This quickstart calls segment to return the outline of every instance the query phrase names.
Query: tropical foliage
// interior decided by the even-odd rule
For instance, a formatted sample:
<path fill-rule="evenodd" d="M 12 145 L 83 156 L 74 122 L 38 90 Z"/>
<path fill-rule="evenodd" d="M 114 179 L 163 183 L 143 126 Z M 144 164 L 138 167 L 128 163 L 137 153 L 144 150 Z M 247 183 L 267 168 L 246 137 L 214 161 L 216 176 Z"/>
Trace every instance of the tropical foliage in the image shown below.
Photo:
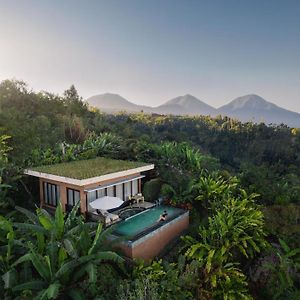
<path fill-rule="evenodd" d="M 206 226 L 200 226 L 197 237 L 187 236 L 184 239 L 188 248 L 185 254 L 189 261 L 195 265 L 198 276 L 197 280 L 198 284 L 198 297 L 201 299 L 219 298 L 218 297 L 230 299 L 246 299 L 250 298 L 247 288 L 247 283 L 246 278 L 239 266 L 242 260 L 241 255 L 247 258 L 252 258 L 267 246 L 265 239 L 263 215 L 257 206 L 254 201 L 255 195 L 248 196 L 245 191 L 240 190 L 240 195 L 233 197 L 231 190 L 236 190 L 236 184 L 228 185 L 226 192 L 223 188 L 220 188 L 221 184 L 225 182 L 221 177 L 218 177 L 218 184 L 209 185 L 208 200 L 219 201 L 222 205 L 211 205 L 210 215 Z M 211 182 L 211 177 L 206 181 L 202 177 L 199 183 L 207 182 Z M 224 193 L 217 193 L 222 189 Z"/>
<path fill-rule="evenodd" d="M 300 269 L 300 248 L 292 249 L 288 246 L 284 240 L 279 239 L 280 247 L 273 249 L 273 255 L 275 254 L 273 263 L 267 263 L 265 266 L 271 270 L 269 284 L 269 290 L 272 290 L 272 294 L 269 292 L 269 296 L 275 299 L 286 299 L 287 297 L 290 299 L 298 299 L 300 295 L 300 291 L 296 287 L 298 283 L 298 276 Z"/>
<path fill-rule="evenodd" d="M 191 277 L 183 272 L 184 264 L 184 260 L 181 256 L 178 263 L 167 263 L 163 264 L 162 260 L 153 262 L 149 265 L 146 265 L 142 262 L 137 262 L 132 274 L 132 279 L 124 281 L 122 285 L 120 285 L 117 299 L 129 299 L 134 300 L 147 299 L 151 300 L 160 299 L 164 300 L 171 299 L 193 299 L 193 294 L 187 283 L 191 281 Z"/>
<path fill-rule="evenodd" d="M 0 266 L 1 277 L 0 294 L 6 299 L 243 299 L 299 299 L 299 260 L 300 138 L 299 129 L 273 125 L 244 123 L 225 117 L 214 118 L 202 116 L 189 117 L 149 115 L 142 113 L 109 115 L 88 107 L 73 85 L 60 96 L 45 92 L 34 93 L 23 81 L 5 80 L 0 85 Z M 134 263 L 129 265 L 123 264 L 123 259 L 113 251 L 106 238 L 108 233 L 97 224 L 84 222 L 74 211 L 69 215 L 63 214 L 59 206 L 54 217 L 39 209 L 35 212 L 38 201 L 38 188 L 35 182 L 21 176 L 23 167 L 45 165 L 93 158 L 102 157 L 152 163 L 156 164 L 156 174 L 150 174 L 153 178 L 143 187 L 147 200 L 154 201 L 161 198 L 173 205 L 189 209 L 191 222 L 187 236 L 164 257 L 149 264 Z"/>
<path fill-rule="evenodd" d="M 2 218 L 2 237 L 7 237 L 1 240 L 3 252 L 1 256 L 3 279 L 4 285 L 1 289 L 6 298 L 16 298 L 22 295 L 23 299 L 54 299 L 58 298 L 85 299 L 90 294 L 89 287 L 99 281 L 97 275 L 103 265 L 114 264 L 118 271 L 122 270 L 123 259 L 115 253 L 108 250 L 104 242 L 107 234 L 103 232 L 100 224 L 90 223 L 84 223 L 82 217 L 76 216 L 77 207 L 75 206 L 70 214 L 65 218 L 60 205 L 58 206 L 54 217 L 50 216 L 45 210 L 37 209 L 37 215 L 23 208 L 17 209 L 27 217 L 26 222 L 18 223 Z"/>

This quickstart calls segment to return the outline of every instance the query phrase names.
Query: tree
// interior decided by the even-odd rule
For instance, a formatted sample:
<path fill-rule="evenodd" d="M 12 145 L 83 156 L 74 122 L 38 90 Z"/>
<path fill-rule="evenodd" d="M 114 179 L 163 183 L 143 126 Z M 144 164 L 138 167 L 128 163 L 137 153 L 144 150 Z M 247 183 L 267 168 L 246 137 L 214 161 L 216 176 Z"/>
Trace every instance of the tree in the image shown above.
<path fill-rule="evenodd" d="M 77 115 L 78 118 L 79 117 L 83 116 L 85 114 L 87 107 L 87 106 L 83 101 L 82 97 L 80 97 L 74 85 L 71 85 L 69 89 L 65 90 L 63 94 L 63 99 L 67 109 L 68 114 L 72 115 L 70 116 Z"/>
<path fill-rule="evenodd" d="M 13 203 L 12 199 L 8 196 L 8 192 L 12 185 L 17 179 L 16 175 L 7 176 L 7 173 L 12 169 L 9 163 L 8 156 L 9 151 L 13 149 L 8 145 L 8 141 L 11 137 L 7 135 L 1 135 L 0 138 L 0 208 L 5 210 L 8 206 L 13 204 Z"/>

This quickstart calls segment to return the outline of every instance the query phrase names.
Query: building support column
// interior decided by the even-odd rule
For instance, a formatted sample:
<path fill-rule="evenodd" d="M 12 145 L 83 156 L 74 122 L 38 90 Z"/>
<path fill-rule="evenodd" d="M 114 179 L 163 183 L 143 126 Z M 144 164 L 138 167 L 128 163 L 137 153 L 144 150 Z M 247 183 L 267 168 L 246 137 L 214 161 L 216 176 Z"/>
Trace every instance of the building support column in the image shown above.
<path fill-rule="evenodd" d="M 67 197 L 67 189 L 65 184 L 57 184 L 57 186 L 60 190 L 60 197 L 59 201 L 60 201 L 62 207 L 62 211 L 64 212 L 66 211 Z"/>
<path fill-rule="evenodd" d="M 141 179 L 138 179 L 138 193 L 142 193 L 142 183 Z"/>
<path fill-rule="evenodd" d="M 81 213 L 86 217 L 88 211 L 87 202 L 86 191 L 85 193 L 84 188 L 81 188 L 80 191 L 80 205 Z"/>
<path fill-rule="evenodd" d="M 43 208 L 44 204 L 44 192 L 43 181 L 40 177 L 39 180 L 39 190 L 40 198 L 39 196 L 40 200 L 40 208 Z"/>

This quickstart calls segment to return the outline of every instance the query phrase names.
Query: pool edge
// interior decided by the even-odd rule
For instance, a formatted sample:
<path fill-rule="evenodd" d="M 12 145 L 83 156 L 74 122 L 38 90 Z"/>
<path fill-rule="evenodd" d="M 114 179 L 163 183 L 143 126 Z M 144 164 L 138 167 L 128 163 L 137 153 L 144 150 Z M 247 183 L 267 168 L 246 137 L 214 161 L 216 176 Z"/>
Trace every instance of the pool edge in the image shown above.
<path fill-rule="evenodd" d="M 130 258 L 140 258 L 145 260 L 149 260 L 154 258 L 155 256 L 159 255 L 170 242 L 179 236 L 188 228 L 189 224 L 189 211 L 186 211 L 174 219 L 163 225 L 146 234 L 138 239 L 133 241 L 122 241 L 118 246 L 124 254 L 126 256 Z"/>

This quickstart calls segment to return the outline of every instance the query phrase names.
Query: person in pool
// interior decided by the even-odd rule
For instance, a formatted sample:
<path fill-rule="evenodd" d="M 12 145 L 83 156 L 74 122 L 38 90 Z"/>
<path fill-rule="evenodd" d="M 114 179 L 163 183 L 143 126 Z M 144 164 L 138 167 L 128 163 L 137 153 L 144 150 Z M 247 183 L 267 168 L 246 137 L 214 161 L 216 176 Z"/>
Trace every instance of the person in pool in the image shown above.
<path fill-rule="evenodd" d="M 158 220 L 158 222 L 163 221 L 165 221 L 168 215 L 167 211 L 165 209 L 163 213 L 164 214 L 161 214 Z"/>

